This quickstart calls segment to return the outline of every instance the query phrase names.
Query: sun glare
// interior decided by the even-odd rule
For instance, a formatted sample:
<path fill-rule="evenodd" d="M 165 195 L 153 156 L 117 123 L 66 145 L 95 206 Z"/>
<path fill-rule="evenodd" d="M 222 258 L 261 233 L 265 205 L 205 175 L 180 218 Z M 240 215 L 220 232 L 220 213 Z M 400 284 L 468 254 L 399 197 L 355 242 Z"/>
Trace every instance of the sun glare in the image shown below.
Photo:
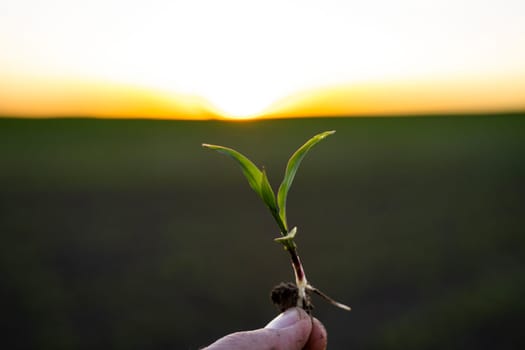
<path fill-rule="evenodd" d="M 243 120 L 244 119 L 253 119 L 262 115 L 280 96 L 266 86 L 262 86 L 248 87 L 244 89 L 240 87 L 226 85 L 221 89 L 207 91 L 203 94 L 205 99 L 209 101 L 211 105 L 215 108 L 217 112 L 227 118 Z"/>
<path fill-rule="evenodd" d="M 224 91 L 218 91 L 215 93 L 211 93 L 207 97 L 211 104 L 216 107 L 218 111 L 226 117 L 234 119 L 249 119 L 257 117 L 271 102 L 271 96 L 270 98 L 270 102 L 268 102 L 268 96 L 264 96 L 264 92 L 260 91 L 234 91 L 225 89 Z"/>

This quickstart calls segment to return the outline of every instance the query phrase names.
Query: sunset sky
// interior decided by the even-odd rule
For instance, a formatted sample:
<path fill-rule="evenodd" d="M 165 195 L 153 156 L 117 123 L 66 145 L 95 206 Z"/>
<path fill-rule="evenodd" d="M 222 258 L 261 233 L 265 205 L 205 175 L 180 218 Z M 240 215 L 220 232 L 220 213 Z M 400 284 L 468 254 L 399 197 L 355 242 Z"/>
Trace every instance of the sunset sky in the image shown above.
<path fill-rule="evenodd" d="M 521 0 L 400 0 L 342 1 L 330 0 L 308 1 L 189 0 L 185 1 L 135 0 L 3 0 L 0 4 L 0 115 L 39 116 L 67 116 L 195 118 L 271 116 L 356 115 L 495 111 L 525 109 L 525 2 Z"/>

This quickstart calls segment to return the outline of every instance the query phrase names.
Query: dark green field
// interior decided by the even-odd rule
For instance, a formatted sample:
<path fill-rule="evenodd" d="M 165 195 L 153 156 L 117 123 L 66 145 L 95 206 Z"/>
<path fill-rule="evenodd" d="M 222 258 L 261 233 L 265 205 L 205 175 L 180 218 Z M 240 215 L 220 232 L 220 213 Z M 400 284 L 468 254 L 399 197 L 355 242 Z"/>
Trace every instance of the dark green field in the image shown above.
<path fill-rule="evenodd" d="M 231 331 L 261 327 L 277 313 L 267 297 L 272 285 L 293 278 L 287 255 L 272 239 L 279 235 L 269 213 L 247 184 L 232 160 L 200 147 L 202 141 L 235 147 L 266 168 L 274 188 L 279 184 L 289 155 L 312 134 L 336 128 L 337 133 L 316 147 L 304 160 L 288 199 L 289 224 L 300 228 L 296 239 L 310 282 L 334 297 L 354 307 L 349 314 L 316 299 L 315 315 L 327 325 L 330 349 L 525 349 L 523 326 L 525 300 L 525 114 L 491 116 L 280 120 L 239 123 L 129 120 L 58 119 L 44 120 L 0 119 L 0 305 L 3 349 L 196 349 Z"/>

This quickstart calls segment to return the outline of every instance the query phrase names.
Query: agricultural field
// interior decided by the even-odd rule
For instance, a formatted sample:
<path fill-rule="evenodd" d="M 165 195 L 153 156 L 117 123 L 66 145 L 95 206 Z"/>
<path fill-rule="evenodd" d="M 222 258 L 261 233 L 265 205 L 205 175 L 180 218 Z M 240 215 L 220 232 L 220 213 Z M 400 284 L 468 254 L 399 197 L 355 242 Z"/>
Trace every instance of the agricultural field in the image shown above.
<path fill-rule="evenodd" d="M 292 268 L 281 246 L 272 240 L 279 235 L 270 215 L 251 190 L 234 162 L 201 147 L 202 142 L 229 146 L 238 149 L 267 170 L 270 181 L 277 188 L 290 153 L 315 133 L 334 129 L 338 132 L 310 152 L 303 162 L 288 197 L 288 222 L 299 229 L 296 240 L 308 276 L 313 284 L 354 309 L 348 313 L 315 298 L 314 315 L 326 324 L 330 349 L 519 349 L 525 347 L 522 327 L 525 310 L 525 114 L 370 118 L 321 118 L 236 122 L 200 121 L 0 118 L 0 303 L 4 334 L 1 348 L 99 349 L 197 349 L 230 332 L 261 327 L 278 313 L 269 300 L 269 290 L 278 282 L 293 280 Z"/>

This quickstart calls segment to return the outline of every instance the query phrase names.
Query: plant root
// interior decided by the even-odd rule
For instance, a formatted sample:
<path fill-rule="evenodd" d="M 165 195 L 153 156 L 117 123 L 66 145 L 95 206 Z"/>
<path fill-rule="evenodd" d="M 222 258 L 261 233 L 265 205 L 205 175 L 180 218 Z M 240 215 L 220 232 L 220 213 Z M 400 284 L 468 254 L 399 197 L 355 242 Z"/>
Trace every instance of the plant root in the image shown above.
<path fill-rule="evenodd" d="M 333 299 L 318 289 L 309 284 L 306 286 L 305 295 L 306 296 L 302 301 L 302 305 L 298 305 L 299 295 L 298 287 L 293 282 L 282 282 L 271 290 L 271 299 L 274 305 L 276 305 L 280 312 L 283 312 L 289 308 L 298 306 L 303 308 L 310 315 L 314 307 L 311 301 L 311 295 L 312 293 L 316 294 L 334 306 L 347 311 L 351 311 L 350 307 Z"/>

